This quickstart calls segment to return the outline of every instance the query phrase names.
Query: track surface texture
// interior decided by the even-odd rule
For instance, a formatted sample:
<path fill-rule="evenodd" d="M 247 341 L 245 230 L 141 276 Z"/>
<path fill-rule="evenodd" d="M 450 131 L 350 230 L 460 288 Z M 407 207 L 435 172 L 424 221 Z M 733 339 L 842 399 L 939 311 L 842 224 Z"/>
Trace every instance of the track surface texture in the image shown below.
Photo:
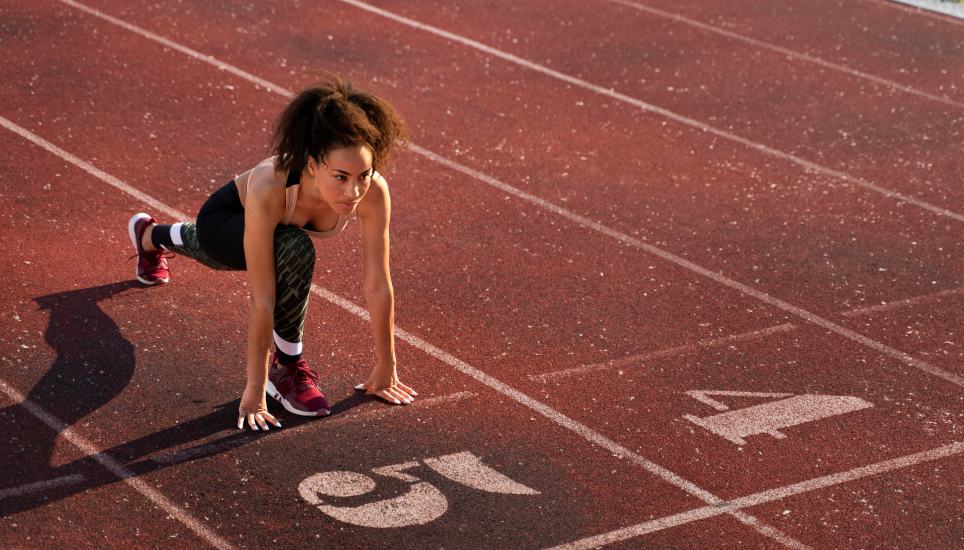
<path fill-rule="evenodd" d="M 288 548 L 951 549 L 964 547 L 964 409 L 964 186 L 964 22 L 881 0 L 790 2 L 627 0 L 544 1 L 306 0 L 4 0 L 0 5 L 0 412 L 0 546 L 7 548 Z M 133 212 L 148 211 L 162 222 L 189 221 L 210 193 L 266 156 L 272 123 L 289 96 L 325 68 L 391 100 L 412 127 L 412 141 L 387 175 L 393 198 L 392 259 L 400 375 L 420 393 L 411 406 L 392 406 L 353 391 L 375 360 L 362 292 L 358 224 L 333 241 L 318 242 L 305 352 L 334 408 L 327 419 L 298 419 L 271 402 L 284 426 L 265 433 L 233 429 L 243 383 L 248 301 L 244 273 L 212 272 L 186 258 L 172 259 L 173 282 L 153 289 L 136 283 L 126 224 Z"/>

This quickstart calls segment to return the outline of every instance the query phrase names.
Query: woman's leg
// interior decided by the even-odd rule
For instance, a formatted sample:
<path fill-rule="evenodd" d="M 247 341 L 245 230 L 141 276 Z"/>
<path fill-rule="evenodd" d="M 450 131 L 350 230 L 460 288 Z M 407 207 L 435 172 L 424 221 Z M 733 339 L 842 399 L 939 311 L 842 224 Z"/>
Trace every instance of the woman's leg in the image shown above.
<path fill-rule="evenodd" d="M 274 337 L 277 348 L 277 356 L 281 365 L 288 365 L 300 360 L 302 356 L 302 340 L 308 301 L 315 261 L 315 250 L 309 236 L 298 228 L 279 224 L 275 231 L 274 237 L 276 268 L 276 297 L 274 317 Z"/>
<path fill-rule="evenodd" d="M 151 243 L 155 248 L 167 250 L 182 256 L 186 256 L 210 268 L 217 270 L 237 270 L 219 262 L 202 250 L 198 241 L 196 224 L 189 222 L 170 224 L 156 224 L 151 231 Z"/>

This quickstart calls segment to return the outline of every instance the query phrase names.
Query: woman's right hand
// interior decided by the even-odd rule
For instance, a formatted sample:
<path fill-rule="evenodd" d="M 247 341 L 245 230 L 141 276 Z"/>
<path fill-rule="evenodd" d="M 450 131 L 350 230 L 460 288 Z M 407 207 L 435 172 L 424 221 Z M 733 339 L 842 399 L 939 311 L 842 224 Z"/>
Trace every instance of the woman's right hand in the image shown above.
<path fill-rule="evenodd" d="M 261 388 L 248 384 L 244 391 L 239 408 L 238 428 L 242 430 L 246 419 L 251 429 L 256 431 L 260 429 L 265 431 L 269 430 L 268 422 L 273 423 L 277 427 L 281 427 L 280 422 L 272 415 L 267 410 L 264 388 Z"/>

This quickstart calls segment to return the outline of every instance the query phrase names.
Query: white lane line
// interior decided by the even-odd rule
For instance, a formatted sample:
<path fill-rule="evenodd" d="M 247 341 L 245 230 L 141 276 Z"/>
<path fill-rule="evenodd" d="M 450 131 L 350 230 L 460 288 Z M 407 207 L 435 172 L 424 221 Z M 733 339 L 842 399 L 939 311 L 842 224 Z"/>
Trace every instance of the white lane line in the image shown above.
<path fill-rule="evenodd" d="M 154 504 L 182 523 L 214 547 L 224 550 L 235 550 L 233 546 L 147 483 L 138 478 L 130 471 L 111 457 L 105 454 L 92 443 L 74 432 L 69 426 L 26 397 L 0 378 L 0 390 L 17 403 L 88 456 L 92 458 L 109 471 L 129 485 Z"/>
<path fill-rule="evenodd" d="M 760 338 L 778 332 L 787 332 L 796 328 L 794 324 L 787 323 L 753 331 L 720 338 L 699 340 L 691 344 L 623 358 L 615 359 L 601 363 L 585 365 L 573 368 L 534 375 L 527 376 L 531 381 L 545 383 L 553 379 L 602 370 L 609 370 L 651 360 L 680 355 L 696 350 L 714 347 L 740 341 Z"/>
<path fill-rule="evenodd" d="M 887 79 L 824 60 L 820 58 L 801 53 L 773 44 L 732 32 L 673 13 L 661 10 L 642 4 L 625 0 L 606 0 L 611 2 L 656 15 L 743 42 L 779 53 L 793 59 L 804 61 L 871 81 L 893 89 L 905 92 L 960 108 L 964 108 L 964 104 L 943 96 L 933 94 Z"/>
<path fill-rule="evenodd" d="M 17 487 L 0 490 L 0 499 L 8 498 L 30 494 L 58 487 L 79 483 L 86 479 L 81 474 L 74 474 L 49 480 L 24 485 Z"/>
<path fill-rule="evenodd" d="M 60 2 L 110 22 L 129 31 L 149 39 L 201 61 L 211 64 L 223 71 L 229 72 L 273 92 L 288 96 L 293 95 L 291 91 L 255 76 L 236 67 L 221 61 L 211 56 L 186 47 L 156 34 L 131 24 L 88 6 L 69 0 L 59 0 Z"/>
<path fill-rule="evenodd" d="M 908 365 L 943 379 L 956 385 L 964 387 L 964 379 L 958 376 L 838 325 L 746 285 L 702 267 L 681 257 L 663 250 L 565 209 L 545 200 L 515 188 L 492 177 L 448 159 L 414 144 L 410 144 L 410 149 L 414 152 L 459 172 L 479 180 L 505 192 L 523 199 L 546 210 L 562 216 L 579 225 L 596 231 L 629 245 L 650 253 L 730 288 L 818 325 L 860 344 L 892 357 Z M 48 142 L 0 117 L 0 124 L 12 129 L 20 128 L 17 133 L 41 145 Z M 216 60 L 208 61 L 205 55 L 197 52 L 198 58 L 219 67 L 222 63 Z M 276 85 L 274 89 L 286 97 L 291 97 L 292 93 Z M 964 216 L 945 211 L 952 218 L 964 220 Z M 88 12 L 99 17 L 104 14 L 88 8 Z M 185 220 L 190 219 L 180 213 L 172 218 Z M 51 145 L 48 149 L 52 152 L 63 150 Z M 373 10 L 382 11 L 365 4 L 360 5 Z M 142 35 L 150 39 L 150 33 L 144 31 Z M 235 74 L 242 76 L 247 73 L 239 70 Z M 599 88 L 600 93 L 610 93 L 610 91 Z M 464 40 L 453 35 L 453 40 Z M 345 2 L 354 3 L 353 0 L 339 0 Z M 421 25 L 415 21 L 411 24 Z M 187 48 L 181 47 L 185 50 L 194 51 Z"/>
<path fill-rule="evenodd" d="M 678 526 L 748 507 L 754 506 L 829 487 L 911 466 L 964 453 L 964 442 L 958 442 L 930 450 L 857 468 L 851 470 L 749 495 L 717 505 L 703 507 L 590 537 L 553 547 L 549 550 L 586 550 Z"/>
<path fill-rule="evenodd" d="M 479 370 L 400 328 L 395 327 L 395 336 L 508 397 L 544 416 L 553 422 L 577 433 L 587 440 L 608 450 L 616 457 L 628 459 L 661 479 L 710 504 L 720 504 L 723 500 L 691 482 L 622 446 L 585 425 L 572 419 Z M 67 426 L 47 414 L 41 409 L 23 398 L 17 393 L 23 405 L 36 415 L 46 415 L 57 427 L 75 445 L 85 445 L 99 462 L 154 501 L 168 507 L 169 512 L 190 527 L 210 536 L 209 542 L 226 545 L 218 548 L 232 548 L 154 489 L 135 477 L 120 464 L 99 452 L 90 443 L 74 436 Z M 312 283 L 311 291 L 334 304 L 363 319 L 370 322 L 368 311 L 346 299 Z M 0 116 L 0 126 L 18 128 L 17 134 L 39 145 L 46 141 Z M 107 183 L 123 191 L 136 190 L 98 170 L 93 174 Z M 159 206 L 158 210 L 171 214 L 177 211 L 138 191 L 134 198 L 145 197 L 150 199 L 149 204 Z M 744 523 L 757 520 L 734 512 L 733 516 Z M 61 157 L 76 165 L 77 158 L 69 154 Z M 55 154 L 62 150 L 52 146 L 44 148 Z M 10 391 L 16 391 L 4 385 L 4 391 L 13 397 Z M 768 534 L 766 530 L 757 529 L 762 533 Z M 801 546 L 790 546 L 794 548 L 806 548 Z M 104 179 L 98 173 L 109 177 Z"/>
<path fill-rule="evenodd" d="M 738 143 L 777 158 L 799 165 L 808 171 L 812 171 L 860 186 L 889 198 L 912 204 L 929 211 L 964 222 L 964 215 L 877 185 L 870 182 L 818 164 L 690 118 L 615 91 L 554 70 L 467 38 L 410 19 L 356 0 L 338 0 L 398 22 L 442 37 L 568 83 L 635 106 L 700 130 Z"/>
<path fill-rule="evenodd" d="M 879 312 L 906 306 L 914 305 L 940 299 L 940 298 L 964 293 L 964 287 L 953 289 L 929 295 L 920 296 L 856 309 L 840 313 L 844 317 L 849 317 Z"/>

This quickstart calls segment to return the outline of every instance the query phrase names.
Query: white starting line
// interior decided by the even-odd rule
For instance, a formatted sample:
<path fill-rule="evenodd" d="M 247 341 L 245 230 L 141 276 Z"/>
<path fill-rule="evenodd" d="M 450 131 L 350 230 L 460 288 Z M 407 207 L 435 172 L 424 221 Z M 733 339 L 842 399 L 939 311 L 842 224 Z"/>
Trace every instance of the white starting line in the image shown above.
<path fill-rule="evenodd" d="M 23 485 L 18 487 L 0 490 L 0 499 L 15 497 L 39 492 L 59 487 L 80 483 L 86 478 L 78 473 L 49 480 Z M 1 380 L 0 384 L 4 384 Z"/>

